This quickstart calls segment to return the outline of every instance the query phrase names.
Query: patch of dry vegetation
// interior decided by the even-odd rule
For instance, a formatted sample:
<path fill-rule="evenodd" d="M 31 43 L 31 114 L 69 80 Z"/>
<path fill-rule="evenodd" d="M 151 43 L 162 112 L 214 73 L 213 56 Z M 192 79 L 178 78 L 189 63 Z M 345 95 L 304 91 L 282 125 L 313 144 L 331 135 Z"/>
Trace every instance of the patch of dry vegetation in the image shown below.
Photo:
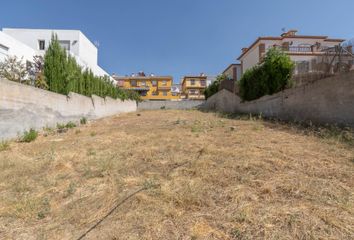
<path fill-rule="evenodd" d="M 46 134 L 29 144 L 11 143 L 11 148 L 0 152 L 0 239 L 75 239 L 102 218 L 117 202 L 143 186 L 152 186 L 125 203 L 84 239 L 354 239 L 354 152 L 352 146 L 332 138 L 319 137 L 314 134 L 305 134 L 292 126 L 255 120 L 227 119 L 212 113 L 203 113 L 196 111 L 168 111 L 147 111 L 108 118 L 60 133 Z"/>

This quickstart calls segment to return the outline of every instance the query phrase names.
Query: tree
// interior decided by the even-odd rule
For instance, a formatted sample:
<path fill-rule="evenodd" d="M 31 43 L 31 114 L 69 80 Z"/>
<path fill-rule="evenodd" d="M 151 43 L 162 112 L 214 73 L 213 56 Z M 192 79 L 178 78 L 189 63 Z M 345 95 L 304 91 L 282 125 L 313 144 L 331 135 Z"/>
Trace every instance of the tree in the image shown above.
<path fill-rule="evenodd" d="M 66 85 L 67 65 L 67 55 L 65 49 L 61 48 L 56 34 L 52 34 L 51 42 L 45 54 L 44 59 L 44 75 L 48 85 L 48 89 L 51 91 L 63 94 L 67 93 Z"/>
<path fill-rule="evenodd" d="M 207 99 L 213 95 L 218 92 L 219 88 L 221 82 L 228 79 L 226 75 L 224 74 L 220 74 L 222 75 L 218 75 L 215 81 L 208 86 L 204 91 L 205 98 Z"/>
<path fill-rule="evenodd" d="M 271 95 L 292 86 L 291 78 L 294 65 L 289 56 L 283 52 L 275 48 L 271 48 L 267 53 L 263 63 L 252 68 L 247 70 L 242 77 L 239 84 L 240 88 L 240 95 L 242 99 L 248 101 L 252 100 L 257 99 L 265 95 Z"/>
<path fill-rule="evenodd" d="M 23 62 L 23 58 L 19 59 L 15 56 L 8 56 L 4 61 L 0 63 L 0 77 L 2 77 L 11 81 L 19 82 L 20 83 L 25 80 L 26 75 L 27 77 L 28 72 L 26 68 L 26 66 Z"/>

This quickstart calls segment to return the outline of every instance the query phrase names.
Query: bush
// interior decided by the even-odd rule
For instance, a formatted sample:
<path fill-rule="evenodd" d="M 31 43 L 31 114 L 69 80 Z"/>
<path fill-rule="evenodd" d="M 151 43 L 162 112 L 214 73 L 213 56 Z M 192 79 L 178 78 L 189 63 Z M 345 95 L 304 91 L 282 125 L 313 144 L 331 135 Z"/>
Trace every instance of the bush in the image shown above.
<path fill-rule="evenodd" d="M 84 117 L 80 119 L 80 123 L 81 125 L 85 125 L 87 123 L 87 119 Z"/>
<path fill-rule="evenodd" d="M 72 122 L 69 122 L 64 126 L 69 129 L 77 127 L 76 126 L 76 124 Z"/>
<path fill-rule="evenodd" d="M 207 99 L 213 95 L 218 92 L 220 84 L 220 82 L 227 79 L 226 75 L 222 74 L 222 75 L 217 76 L 216 80 L 211 84 L 204 90 L 204 95 L 206 99 Z"/>
<path fill-rule="evenodd" d="M 10 146 L 9 142 L 5 141 L 1 141 L 0 144 L 0 153 L 2 151 L 6 151 L 7 150 L 11 147 Z"/>
<path fill-rule="evenodd" d="M 248 101 L 252 100 L 257 99 L 265 95 L 271 95 L 278 92 L 283 90 L 292 85 L 291 78 L 294 64 L 291 60 L 288 55 L 281 51 L 275 48 L 268 50 L 265 58 L 263 63 L 252 68 L 246 71 L 242 77 L 239 84 L 240 88 L 240 95 L 242 99 Z"/>
<path fill-rule="evenodd" d="M 30 131 L 25 131 L 23 137 L 21 138 L 21 142 L 28 142 L 26 143 L 34 141 L 38 136 L 38 132 L 33 129 L 28 130 Z"/>

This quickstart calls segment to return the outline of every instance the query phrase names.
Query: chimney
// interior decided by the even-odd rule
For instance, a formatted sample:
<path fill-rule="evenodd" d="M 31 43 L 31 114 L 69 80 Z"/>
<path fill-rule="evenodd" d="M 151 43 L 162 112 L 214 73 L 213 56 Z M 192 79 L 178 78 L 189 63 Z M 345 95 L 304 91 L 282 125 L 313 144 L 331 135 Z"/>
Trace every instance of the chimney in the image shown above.
<path fill-rule="evenodd" d="M 282 37 L 285 37 L 296 36 L 296 34 L 298 31 L 294 29 L 290 30 L 285 33 L 281 34 Z"/>

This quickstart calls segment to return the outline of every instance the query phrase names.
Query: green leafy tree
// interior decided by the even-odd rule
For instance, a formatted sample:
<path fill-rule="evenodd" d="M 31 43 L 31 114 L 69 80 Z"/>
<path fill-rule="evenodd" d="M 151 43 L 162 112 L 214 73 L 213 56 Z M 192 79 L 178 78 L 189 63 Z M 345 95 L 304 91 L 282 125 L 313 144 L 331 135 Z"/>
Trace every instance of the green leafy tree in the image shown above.
<path fill-rule="evenodd" d="M 291 78 L 294 65 L 289 56 L 283 52 L 275 48 L 273 48 L 268 51 L 264 60 L 262 64 L 254 67 L 246 71 L 242 77 L 239 84 L 240 90 L 240 95 L 242 99 L 248 101 L 252 100 L 257 99 L 265 95 L 271 95 L 292 86 Z"/>
<path fill-rule="evenodd" d="M 19 82 L 20 83 L 25 80 L 26 75 L 27 77 L 28 72 L 26 66 L 23 62 L 23 58 L 19 59 L 18 57 L 14 56 L 7 56 L 4 61 L 0 63 L 0 77 L 2 77 L 11 81 Z"/>
<path fill-rule="evenodd" d="M 208 86 L 204 91 L 205 98 L 207 99 L 213 95 L 218 92 L 220 84 L 223 80 L 227 80 L 228 79 L 226 75 L 222 74 L 220 75 L 218 75 L 215 81 Z"/>

